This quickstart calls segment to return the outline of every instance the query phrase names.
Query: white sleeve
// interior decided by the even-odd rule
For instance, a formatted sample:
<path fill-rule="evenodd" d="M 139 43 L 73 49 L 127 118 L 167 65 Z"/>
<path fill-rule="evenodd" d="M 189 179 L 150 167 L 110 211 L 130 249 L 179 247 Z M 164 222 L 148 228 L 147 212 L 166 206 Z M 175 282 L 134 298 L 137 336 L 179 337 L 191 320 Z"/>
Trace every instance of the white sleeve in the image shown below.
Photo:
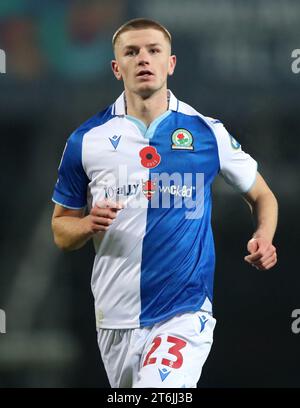
<path fill-rule="evenodd" d="M 227 183 L 236 189 L 239 193 L 244 193 L 250 190 L 256 180 L 257 168 L 257 162 L 248 154 L 243 151 L 240 144 L 230 135 L 221 122 L 216 121 L 212 124 L 216 138 L 218 147 L 221 174 Z"/>

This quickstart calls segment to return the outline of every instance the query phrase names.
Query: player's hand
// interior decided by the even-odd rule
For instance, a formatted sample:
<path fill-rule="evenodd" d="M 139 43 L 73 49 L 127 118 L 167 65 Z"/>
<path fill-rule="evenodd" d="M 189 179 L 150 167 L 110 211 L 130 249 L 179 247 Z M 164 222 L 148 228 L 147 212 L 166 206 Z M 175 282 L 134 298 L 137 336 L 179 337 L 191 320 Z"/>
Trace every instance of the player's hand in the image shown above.
<path fill-rule="evenodd" d="M 103 200 L 96 203 L 94 207 L 91 210 L 89 215 L 84 218 L 85 225 L 90 234 L 94 234 L 100 231 L 107 231 L 117 216 L 119 211 L 124 207 L 122 204 L 107 200 Z"/>
<path fill-rule="evenodd" d="M 262 238 L 253 238 L 248 242 L 247 246 L 248 252 L 251 254 L 244 257 L 244 260 L 249 263 L 254 267 L 260 270 L 267 270 L 273 267 L 277 262 L 277 256 L 276 249 L 269 240 Z"/>

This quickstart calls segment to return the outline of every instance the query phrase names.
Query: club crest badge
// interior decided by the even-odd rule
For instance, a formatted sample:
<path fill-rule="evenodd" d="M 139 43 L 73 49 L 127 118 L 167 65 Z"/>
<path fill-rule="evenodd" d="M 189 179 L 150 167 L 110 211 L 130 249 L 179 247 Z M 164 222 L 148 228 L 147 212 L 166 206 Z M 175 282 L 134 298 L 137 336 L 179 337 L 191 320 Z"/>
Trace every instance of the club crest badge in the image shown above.
<path fill-rule="evenodd" d="M 171 148 L 174 150 L 192 150 L 194 149 L 193 144 L 193 137 L 191 133 L 187 130 L 182 128 L 173 132 L 172 137 L 172 143 Z"/>

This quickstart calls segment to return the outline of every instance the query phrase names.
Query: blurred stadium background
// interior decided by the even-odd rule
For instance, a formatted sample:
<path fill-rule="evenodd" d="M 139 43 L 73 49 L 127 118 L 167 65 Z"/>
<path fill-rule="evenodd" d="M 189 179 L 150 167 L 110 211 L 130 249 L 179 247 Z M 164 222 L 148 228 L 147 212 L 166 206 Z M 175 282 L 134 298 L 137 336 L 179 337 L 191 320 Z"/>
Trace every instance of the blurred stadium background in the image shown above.
<path fill-rule="evenodd" d="M 133 1 L 3 0 L 0 4 L 0 49 L 6 50 L 7 74 L 0 74 L 1 186 L 0 308 L 6 311 L 7 334 L 0 334 L 0 387 L 107 387 L 108 383 L 97 348 L 93 302 L 90 286 L 93 251 L 91 244 L 79 252 L 62 253 L 53 245 L 50 224 L 53 207 L 51 197 L 63 148 L 67 137 L 80 123 L 115 100 L 122 90 L 110 71 L 111 49 L 111 35 L 120 24 L 131 18 L 143 16 L 159 20 L 173 33 L 174 51 L 179 59 L 176 73 L 169 83 L 176 96 L 192 105 L 205 115 L 219 118 L 249 153 L 258 160 L 260 170 L 278 197 L 280 208 L 280 221 L 275 243 L 279 252 L 279 264 L 273 271 L 261 272 L 247 266 L 243 260 L 252 227 L 247 204 L 220 180 L 214 186 L 213 222 L 217 254 L 217 265 L 215 281 L 215 314 L 218 321 L 213 349 L 203 371 L 199 387 L 300 387 L 300 336 L 291 332 L 292 310 L 300 307 L 299 246 L 299 139 L 300 123 L 299 104 L 300 74 L 293 74 L 291 52 L 300 46 L 300 4 L 298 0 L 172 0 Z"/>

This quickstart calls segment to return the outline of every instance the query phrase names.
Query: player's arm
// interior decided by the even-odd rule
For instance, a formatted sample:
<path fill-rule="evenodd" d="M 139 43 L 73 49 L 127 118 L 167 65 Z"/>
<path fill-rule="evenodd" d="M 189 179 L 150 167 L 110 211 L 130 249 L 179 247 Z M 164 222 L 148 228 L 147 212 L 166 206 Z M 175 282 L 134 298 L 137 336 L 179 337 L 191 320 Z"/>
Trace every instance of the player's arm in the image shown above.
<path fill-rule="evenodd" d="M 104 201 L 96 204 L 88 215 L 85 215 L 85 209 L 69 209 L 57 204 L 55 205 L 52 220 L 52 229 L 55 243 L 60 249 L 67 250 L 75 250 L 84 246 L 93 235 L 101 231 L 106 232 L 122 207 L 122 205 L 106 201 Z"/>
<path fill-rule="evenodd" d="M 243 196 L 250 206 L 255 222 L 255 231 L 252 238 L 248 241 L 247 249 L 251 253 L 243 258 L 252 265 L 261 270 L 267 270 L 274 266 L 277 262 L 276 248 L 272 244 L 277 225 L 278 211 L 278 206 L 276 198 L 261 175 L 257 173 L 255 184 L 248 192 L 243 194 Z"/>
<path fill-rule="evenodd" d="M 82 150 L 82 144 L 83 132 L 79 130 L 72 133 L 66 144 L 58 171 L 58 178 L 54 190 L 52 199 L 55 203 L 52 219 L 52 229 L 56 245 L 63 250 L 75 250 L 80 248 L 86 244 L 93 235 L 101 231 L 105 232 L 109 227 L 121 207 L 118 203 L 109 202 L 105 200 L 96 203 L 89 214 L 85 215 L 85 210 L 87 203 L 87 192 L 89 180 L 83 165 Z"/>

